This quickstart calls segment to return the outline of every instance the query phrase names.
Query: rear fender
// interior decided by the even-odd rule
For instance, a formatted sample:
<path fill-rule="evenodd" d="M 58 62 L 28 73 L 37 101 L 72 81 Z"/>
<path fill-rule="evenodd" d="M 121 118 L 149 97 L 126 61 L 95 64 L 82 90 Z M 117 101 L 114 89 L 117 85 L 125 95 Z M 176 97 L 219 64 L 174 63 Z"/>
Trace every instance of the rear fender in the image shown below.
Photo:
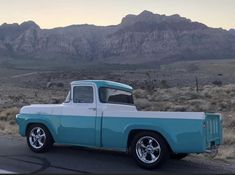
<path fill-rule="evenodd" d="M 170 135 L 170 134 L 160 127 L 159 127 L 152 125 L 130 125 L 126 127 L 124 133 L 125 139 L 124 137 L 125 142 L 125 146 L 127 149 L 128 145 L 128 138 L 131 131 L 136 130 L 142 130 L 156 132 L 162 135 L 162 136 L 167 142 L 171 148 L 172 149 L 174 148 L 170 145 L 173 145 L 174 142 Z"/>

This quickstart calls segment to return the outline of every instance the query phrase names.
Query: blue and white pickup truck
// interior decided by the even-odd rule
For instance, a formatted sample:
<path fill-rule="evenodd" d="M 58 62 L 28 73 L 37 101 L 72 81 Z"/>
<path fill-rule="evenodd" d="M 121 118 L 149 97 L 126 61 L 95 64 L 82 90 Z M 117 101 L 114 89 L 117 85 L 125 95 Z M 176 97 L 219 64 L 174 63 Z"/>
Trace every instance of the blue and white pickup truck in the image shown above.
<path fill-rule="evenodd" d="M 71 83 L 71 88 L 64 103 L 60 104 L 38 104 L 26 106 L 20 109 L 20 114 L 17 114 L 16 119 L 19 126 L 19 132 L 21 136 L 26 136 L 28 145 L 33 152 L 46 152 L 55 143 L 67 145 L 77 145 L 81 146 L 121 151 L 130 153 L 141 167 L 150 169 L 154 168 L 169 157 L 180 159 L 191 153 L 200 153 L 209 152 L 219 146 L 222 142 L 222 136 L 221 115 L 216 113 L 192 112 L 165 112 L 137 111 L 133 101 L 132 91 L 132 87 L 116 82 L 100 80 L 83 80 L 79 81 L 75 81 Z"/>

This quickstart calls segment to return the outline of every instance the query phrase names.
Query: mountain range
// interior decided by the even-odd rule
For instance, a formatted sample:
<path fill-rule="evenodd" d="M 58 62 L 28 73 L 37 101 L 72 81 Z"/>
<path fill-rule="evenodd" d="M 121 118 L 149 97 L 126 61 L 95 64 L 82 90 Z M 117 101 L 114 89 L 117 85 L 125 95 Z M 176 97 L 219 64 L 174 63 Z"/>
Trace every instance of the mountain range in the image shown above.
<path fill-rule="evenodd" d="M 68 59 L 77 60 L 78 62 L 93 63 L 99 62 L 110 63 L 130 64 L 141 63 L 161 62 L 179 60 L 215 59 L 235 58 L 235 29 L 225 30 L 221 28 L 212 28 L 198 22 L 194 22 L 189 19 L 176 15 L 169 16 L 156 14 L 148 11 L 144 11 L 138 15 L 128 15 L 122 19 L 121 23 L 117 25 L 105 26 L 98 26 L 85 24 L 83 25 L 73 25 L 65 27 L 61 27 L 52 29 L 41 29 L 37 24 L 32 21 L 28 21 L 21 24 L 7 24 L 5 23 L 0 26 L 0 56 L 10 57 L 16 59 L 28 58 L 31 59 L 40 59 L 48 61 L 58 59 Z"/>

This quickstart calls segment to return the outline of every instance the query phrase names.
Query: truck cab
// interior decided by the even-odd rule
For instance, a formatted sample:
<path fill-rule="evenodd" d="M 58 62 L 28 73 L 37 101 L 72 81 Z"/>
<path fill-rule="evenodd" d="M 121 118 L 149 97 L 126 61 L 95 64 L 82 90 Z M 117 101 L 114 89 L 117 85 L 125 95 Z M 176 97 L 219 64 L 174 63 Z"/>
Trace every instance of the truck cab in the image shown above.
<path fill-rule="evenodd" d="M 61 117 L 61 123 L 64 127 L 61 128 L 62 141 L 68 143 L 73 143 L 75 142 L 74 138 L 77 137 L 77 143 L 88 146 L 95 146 L 99 147 L 102 146 L 101 137 L 101 125 L 103 113 L 105 111 L 110 111 L 118 113 L 118 111 L 122 110 L 127 111 L 137 111 L 133 101 L 132 91 L 132 87 L 118 83 L 109 81 L 91 81 L 88 80 L 84 81 L 75 81 L 71 83 L 71 88 L 63 105 L 63 113 L 65 117 Z M 73 116 L 82 116 L 76 118 Z M 72 127 L 73 131 L 70 131 Z M 84 133 L 88 133 L 84 136 Z"/>

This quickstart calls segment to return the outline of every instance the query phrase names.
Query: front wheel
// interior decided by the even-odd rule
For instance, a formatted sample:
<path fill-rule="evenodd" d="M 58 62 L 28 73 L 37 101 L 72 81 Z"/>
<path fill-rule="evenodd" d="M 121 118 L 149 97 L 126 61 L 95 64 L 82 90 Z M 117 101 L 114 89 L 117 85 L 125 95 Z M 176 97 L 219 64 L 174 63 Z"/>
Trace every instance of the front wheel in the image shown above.
<path fill-rule="evenodd" d="M 143 132 L 136 134 L 133 139 L 131 145 L 131 153 L 137 164 L 143 168 L 147 169 L 151 169 L 155 168 L 168 158 L 168 149 L 167 145 L 165 141 L 159 134 L 151 132 Z"/>
<path fill-rule="evenodd" d="M 53 139 L 49 131 L 44 125 L 38 124 L 34 124 L 30 126 L 29 127 L 27 131 L 27 143 L 31 150 L 38 153 L 41 152 L 45 152 L 49 150 L 52 146 L 53 144 Z"/>

